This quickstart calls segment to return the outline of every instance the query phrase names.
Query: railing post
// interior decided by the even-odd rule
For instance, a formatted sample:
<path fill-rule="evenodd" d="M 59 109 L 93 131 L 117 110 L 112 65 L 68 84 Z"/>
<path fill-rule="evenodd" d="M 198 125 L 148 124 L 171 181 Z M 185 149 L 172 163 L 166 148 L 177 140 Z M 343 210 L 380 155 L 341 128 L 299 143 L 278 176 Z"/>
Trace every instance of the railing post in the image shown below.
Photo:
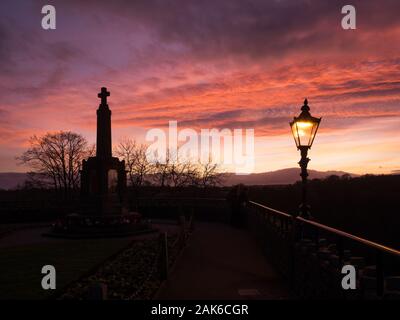
<path fill-rule="evenodd" d="M 381 250 L 377 250 L 376 253 L 376 278 L 377 282 L 376 291 L 378 297 L 382 297 L 384 292 L 384 271 L 383 258 L 383 254 Z"/>

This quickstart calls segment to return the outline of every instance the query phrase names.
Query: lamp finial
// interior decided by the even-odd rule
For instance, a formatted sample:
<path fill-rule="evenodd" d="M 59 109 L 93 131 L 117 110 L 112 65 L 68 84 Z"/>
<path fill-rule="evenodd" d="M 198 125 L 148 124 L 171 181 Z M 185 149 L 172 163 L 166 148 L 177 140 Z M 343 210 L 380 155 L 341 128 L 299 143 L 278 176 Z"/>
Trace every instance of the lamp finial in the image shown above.
<path fill-rule="evenodd" d="M 303 111 L 308 112 L 310 109 L 308 105 L 308 99 L 306 98 L 305 97 L 304 104 L 301 109 Z"/>

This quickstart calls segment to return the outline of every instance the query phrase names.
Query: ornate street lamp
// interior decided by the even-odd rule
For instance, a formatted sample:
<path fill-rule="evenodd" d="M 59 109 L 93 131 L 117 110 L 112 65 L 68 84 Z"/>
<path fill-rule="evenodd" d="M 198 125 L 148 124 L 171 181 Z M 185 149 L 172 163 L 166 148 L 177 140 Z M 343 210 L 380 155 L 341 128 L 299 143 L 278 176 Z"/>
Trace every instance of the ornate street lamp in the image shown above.
<path fill-rule="evenodd" d="M 301 153 L 301 160 L 298 162 L 301 168 L 302 186 L 302 202 L 300 206 L 300 216 L 307 218 L 311 217 L 308 204 L 307 203 L 307 179 L 308 175 L 307 168 L 308 162 L 311 160 L 307 157 L 308 151 L 312 145 L 320 123 L 321 118 L 316 118 L 310 115 L 310 109 L 308 105 L 308 101 L 309 100 L 305 99 L 299 116 L 294 118 L 290 124 L 292 132 L 297 148 Z"/>

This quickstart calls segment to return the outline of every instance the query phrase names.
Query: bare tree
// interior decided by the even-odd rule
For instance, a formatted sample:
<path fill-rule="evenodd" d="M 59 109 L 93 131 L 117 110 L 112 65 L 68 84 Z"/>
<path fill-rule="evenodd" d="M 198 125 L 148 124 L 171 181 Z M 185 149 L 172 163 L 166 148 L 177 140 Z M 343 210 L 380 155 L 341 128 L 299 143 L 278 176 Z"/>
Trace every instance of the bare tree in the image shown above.
<path fill-rule="evenodd" d="M 197 179 L 197 185 L 198 185 L 204 188 L 209 187 L 217 186 L 222 184 L 222 183 L 225 178 L 225 174 L 221 171 L 220 166 L 216 163 L 212 161 L 211 156 L 208 161 L 204 163 L 199 162 L 197 172 L 198 172 Z"/>
<path fill-rule="evenodd" d="M 165 157 L 165 159 L 157 158 L 156 157 L 155 162 L 153 166 L 152 176 L 152 180 L 156 185 L 161 187 L 170 186 L 171 184 L 171 173 L 174 171 L 172 170 L 173 164 L 173 160 L 174 156 L 172 155 L 170 150 L 167 150 Z"/>
<path fill-rule="evenodd" d="M 137 144 L 135 140 L 127 138 L 120 142 L 114 151 L 117 156 L 123 158 L 126 164 L 126 168 L 131 185 L 136 186 L 141 186 L 146 181 L 153 183 L 158 186 L 165 187 L 165 186 L 180 187 L 196 185 L 205 188 L 211 186 L 216 186 L 222 183 L 224 175 L 220 170 L 219 165 L 211 161 L 211 156 L 207 163 L 197 163 L 188 159 L 180 160 L 171 150 L 167 150 L 165 158 L 156 159 L 154 163 L 149 161 L 147 155 L 147 145 L 143 144 Z"/>
<path fill-rule="evenodd" d="M 157 185 L 162 187 L 164 186 L 179 187 L 191 185 L 195 184 L 196 178 L 198 174 L 197 171 L 197 166 L 192 162 L 188 160 L 181 161 L 171 150 L 167 150 L 166 158 L 161 161 L 157 160 L 154 165 L 152 173 L 153 179 Z"/>
<path fill-rule="evenodd" d="M 43 182 L 47 183 L 57 190 L 67 194 L 72 190 L 78 188 L 79 184 L 80 172 L 82 160 L 94 154 L 94 146 L 89 147 L 86 139 L 77 133 L 60 131 L 56 133 L 48 133 L 42 136 L 32 136 L 29 141 L 30 147 L 21 156 L 17 157 L 19 163 L 31 167 L 33 174 L 30 175 L 36 178 L 41 177 Z"/>
<path fill-rule="evenodd" d="M 198 174 L 197 166 L 192 162 L 188 160 L 184 161 L 179 161 L 179 159 L 175 159 L 175 161 L 172 161 L 168 169 L 168 176 L 169 184 L 174 187 L 179 187 L 191 185 L 195 184 Z"/>
<path fill-rule="evenodd" d="M 224 173 L 222 172 L 218 163 L 213 163 L 211 156 L 207 163 L 196 162 L 189 159 L 181 160 L 176 156 L 174 157 L 169 150 L 165 161 L 161 163 L 156 163 L 154 171 L 154 175 L 159 186 L 170 186 L 174 187 L 193 186 L 200 186 L 204 188 L 212 186 L 216 186 L 221 184 L 225 177 Z"/>
<path fill-rule="evenodd" d="M 119 157 L 123 158 L 125 162 L 128 173 L 129 180 L 132 186 L 141 186 L 145 181 L 151 173 L 153 168 L 152 164 L 148 161 L 147 152 L 147 145 L 143 144 L 137 144 L 135 140 L 127 138 L 118 144 L 115 150 L 115 154 Z"/>
<path fill-rule="evenodd" d="M 153 177 L 153 181 L 159 186 L 163 187 L 169 184 L 170 164 L 170 160 L 169 156 L 167 156 L 165 161 L 163 162 L 157 160 L 154 165 Z"/>

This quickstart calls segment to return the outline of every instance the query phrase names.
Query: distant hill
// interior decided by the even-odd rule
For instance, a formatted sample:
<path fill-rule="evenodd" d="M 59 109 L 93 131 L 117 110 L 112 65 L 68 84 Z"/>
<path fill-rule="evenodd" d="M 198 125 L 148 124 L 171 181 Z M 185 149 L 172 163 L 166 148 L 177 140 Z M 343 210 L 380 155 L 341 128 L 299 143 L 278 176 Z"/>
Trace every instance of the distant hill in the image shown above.
<path fill-rule="evenodd" d="M 19 185 L 23 185 L 24 181 L 26 180 L 28 176 L 27 173 L 6 172 L 4 173 L 0 173 L 0 189 L 14 189 L 18 187 Z"/>
<path fill-rule="evenodd" d="M 292 184 L 301 179 L 300 174 L 300 168 L 288 168 L 274 171 L 259 173 L 254 173 L 246 175 L 237 175 L 233 173 L 227 174 L 227 177 L 223 184 L 227 186 L 238 184 L 241 183 L 248 185 L 279 185 Z M 308 170 L 309 175 L 309 179 L 322 179 L 332 175 L 336 175 L 341 176 L 349 173 L 341 171 L 326 171 Z M 358 175 L 353 174 L 349 174 L 353 177 Z"/>
<path fill-rule="evenodd" d="M 301 179 L 299 175 L 301 170 L 298 168 L 289 168 L 285 169 L 274 171 L 244 175 L 237 175 L 233 173 L 228 173 L 223 185 L 229 186 L 241 183 L 248 185 L 269 185 L 292 184 Z M 7 173 L 0 173 L 0 189 L 14 189 L 23 184 L 27 177 L 27 173 L 5 172 Z M 312 179 L 316 178 L 321 179 L 325 178 L 331 175 L 336 175 L 341 176 L 348 173 L 341 171 L 325 171 L 309 170 L 309 178 Z M 350 174 L 352 176 L 356 176 L 358 175 Z"/>

